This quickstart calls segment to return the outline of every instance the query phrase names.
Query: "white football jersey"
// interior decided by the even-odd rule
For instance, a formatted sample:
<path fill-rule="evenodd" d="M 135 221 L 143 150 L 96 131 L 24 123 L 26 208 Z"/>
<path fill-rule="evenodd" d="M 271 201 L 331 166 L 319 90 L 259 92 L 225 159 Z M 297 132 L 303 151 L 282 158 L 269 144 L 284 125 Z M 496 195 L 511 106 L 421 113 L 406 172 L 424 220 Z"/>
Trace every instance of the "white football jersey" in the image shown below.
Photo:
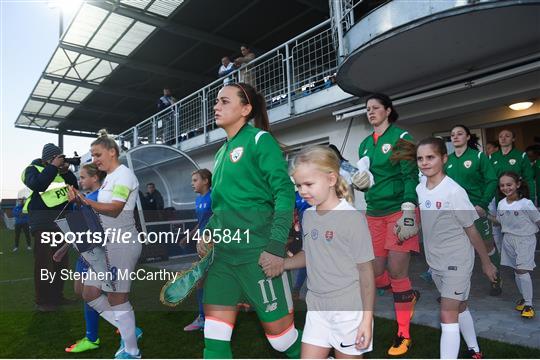
<path fill-rule="evenodd" d="M 473 225 L 478 216 L 476 211 L 469 199 L 465 190 L 450 177 L 446 176 L 434 189 L 427 189 L 425 177 L 416 188 L 421 216 L 421 223 L 426 259 L 431 268 L 438 271 L 455 271 L 460 273 L 471 272 L 474 265 L 474 249 L 464 229 Z"/>

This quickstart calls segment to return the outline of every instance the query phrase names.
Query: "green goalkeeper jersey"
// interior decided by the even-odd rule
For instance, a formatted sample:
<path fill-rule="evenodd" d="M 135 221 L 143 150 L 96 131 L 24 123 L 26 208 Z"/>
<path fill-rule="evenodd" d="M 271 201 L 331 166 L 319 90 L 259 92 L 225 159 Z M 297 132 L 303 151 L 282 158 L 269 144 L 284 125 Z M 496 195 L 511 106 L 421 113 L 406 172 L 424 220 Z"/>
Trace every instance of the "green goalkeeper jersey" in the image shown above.
<path fill-rule="evenodd" d="M 213 214 L 205 228 L 212 231 L 215 249 L 215 257 L 232 264 L 240 264 L 256 261 L 263 250 L 281 257 L 285 257 L 285 248 L 293 218 L 293 212 L 295 200 L 294 186 L 288 174 L 287 165 L 279 145 L 270 133 L 246 124 L 235 136 L 225 142 L 216 154 L 212 182 L 212 208 Z"/>
<path fill-rule="evenodd" d="M 394 163 L 390 161 L 390 157 L 399 138 L 413 142 L 413 138 L 406 131 L 391 124 L 384 133 L 380 135 L 376 142 L 373 134 L 364 139 L 359 148 L 359 157 L 369 156 L 370 162 L 370 171 L 373 175 L 375 184 L 365 192 L 365 198 L 367 205 L 367 214 L 371 216 L 383 216 L 397 212 L 401 209 L 401 204 L 405 202 L 417 203 L 416 187 L 418 183 L 418 170 L 415 161 L 408 161 L 404 160 Z"/>
<path fill-rule="evenodd" d="M 507 155 L 503 155 L 501 149 L 490 156 L 490 158 L 496 173 L 498 179 L 502 173 L 510 171 L 514 172 L 520 176 L 522 180 L 527 182 L 530 190 L 530 199 L 535 199 L 535 192 L 534 173 L 531 165 L 526 153 L 513 148 Z"/>
<path fill-rule="evenodd" d="M 483 153 L 468 147 L 462 155 L 458 157 L 455 153 L 449 154 L 447 162 L 445 166 L 445 173 L 449 176 L 461 186 L 465 189 L 472 204 L 487 210 L 489 204 L 495 195 L 498 180 L 493 167 L 487 156 Z"/>
<path fill-rule="evenodd" d="M 540 159 L 537 159 L 533 165 L 534 175 L 535 173 L 536 190 L 536 194 L 537 200 L 536 205 L 540 207 Z"/>

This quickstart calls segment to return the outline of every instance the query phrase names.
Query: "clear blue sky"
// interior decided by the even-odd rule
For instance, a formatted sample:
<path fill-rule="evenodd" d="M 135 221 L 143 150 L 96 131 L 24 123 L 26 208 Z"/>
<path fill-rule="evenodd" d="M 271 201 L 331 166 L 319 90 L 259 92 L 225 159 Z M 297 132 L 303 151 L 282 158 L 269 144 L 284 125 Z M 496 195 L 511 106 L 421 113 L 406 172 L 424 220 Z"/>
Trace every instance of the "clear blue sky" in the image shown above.
<path fill-rule="evenodd" d="M 54 134 L 18 129 L 14 128 L 14 122 L 58 44 L 59 13 L 57 9 L 50 9 L 47 1 L 10 0 L 0 0 L 1 41 L 0 106 L 0 198 L 14 198 L 19 190 L 25 187 L 20 180 L 21 171 L 34 159 L 40 157 L 42 148 L 45 143 L 52 142 L 57 144 L 59 138 Z M 64 141 L 64 153 L 71 157 L 75 149 L 80 155 L 88 151 L 91 138 L 65 136 Z M 64 15 L 65 29 L 74 14 L 73 10 Z"/>

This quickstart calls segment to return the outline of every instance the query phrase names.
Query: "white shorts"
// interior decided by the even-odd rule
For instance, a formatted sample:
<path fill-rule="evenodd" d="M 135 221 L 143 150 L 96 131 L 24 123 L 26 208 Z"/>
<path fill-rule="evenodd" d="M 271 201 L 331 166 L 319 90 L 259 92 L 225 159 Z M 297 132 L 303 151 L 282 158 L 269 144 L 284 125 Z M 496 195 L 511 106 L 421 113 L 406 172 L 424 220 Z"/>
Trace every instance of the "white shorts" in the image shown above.
<path fill-rule="evenodd" d="M 107 262 L 109 266 L 112 277 L 112 282 L 115 288 L 112 291 L 106 282 L 95 279 L 95 273 L 90 267 L 88 273 L 89 279 L 84 282 L 84 286 L 93 286 L 102 289 L 103 291 L 119 293 L 130 293 L 131 280 L 129 275 L 134 271 L 142 250 L 142 244 L 139 242 L 128 244 L 109 243 L 105 246 Z"/>
<path fill-rule="evenodd" d="M 523 236 L 519 236 L 505 233 L 503 237 L 501 256 L 501 265 L 508 266 L 515 269 L 532 271 L 536 265 L 534 260 L 537 240 L 535 235 Z"/>
<path fill-rule="evenodd" d="M 449 271 L 443 272 L 431 269 L 431 273 L 433 281 L 442 297 L 453 299 L 460 301 L 466 301 L 469 295 L 471 282 L 471 277 L 472 273 L 457 273 L 454 271 Z"/>
<path fill-rule="evenodd" d="M 351 355 L 360 355 L 367 352 L 372 351 L 373 343 L 373 339 L 367 349 L 358 350 L 355 345 L 358 327 L 363 317 L 363 311 L 308 311 L 306 317 L 305 326 L 303 332 L 302 342 L 313 345 L 328 348 L 333 348 L 344 354 Z"/>

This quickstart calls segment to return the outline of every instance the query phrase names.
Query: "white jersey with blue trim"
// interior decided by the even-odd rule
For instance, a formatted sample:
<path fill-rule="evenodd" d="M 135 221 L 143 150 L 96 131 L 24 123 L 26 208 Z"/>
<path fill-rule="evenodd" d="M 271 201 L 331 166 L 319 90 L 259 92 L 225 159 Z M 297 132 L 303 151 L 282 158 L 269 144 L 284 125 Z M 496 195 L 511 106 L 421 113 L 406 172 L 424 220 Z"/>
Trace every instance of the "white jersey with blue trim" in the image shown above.
<path fill-rule="evenodd" d="M 465 190 L 447 175 L 433 190 L 426 187 L 427 180 L 423 179 L 416 189 L 418 196 L 419 207 L 421 212 L 421 224 L 426 260 L 431 268 L 438 271 L 455 271 L 460 274 L 472 272 L 474 264 L 474 249 L 464 229 L 473 225 L 478 216 L 476 210 L 470 201 Z"/>

